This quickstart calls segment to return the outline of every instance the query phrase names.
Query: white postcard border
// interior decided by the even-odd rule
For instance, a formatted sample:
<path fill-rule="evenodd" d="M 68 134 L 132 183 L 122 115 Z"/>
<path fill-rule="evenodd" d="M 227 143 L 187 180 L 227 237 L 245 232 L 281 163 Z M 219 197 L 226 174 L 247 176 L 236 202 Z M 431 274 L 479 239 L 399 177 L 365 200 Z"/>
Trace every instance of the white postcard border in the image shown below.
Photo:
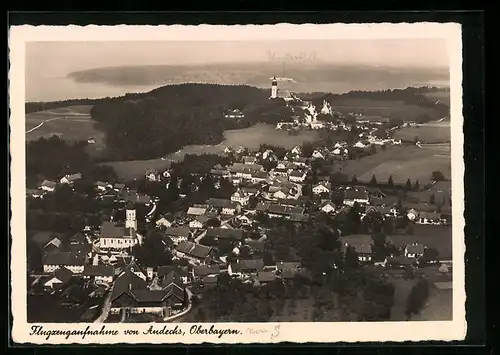
<path fill-rule="evenodd" d="M 10 118 L 11 138 L 10 142 L 11 162 L 11 229 L 12 233 L 11 260 L 11 309 L 13 316 L 12 338 L 15 343 L 47 344 L 90 344 L 145 343 L 155 344 L 176 343 L 192 344 L 205 343 L 228 343 L 327 342 L 361 342 L 442 340 L 447 341 L 464 339 L 466 331 L 465 308 L 465 292 L 464 183 L 462 95 L 462 59 L 461 28 L 459 24 L 446 23 L 385 24 L 342 24 L 322 25 L 310 24 L 298 25 L 284 24 L 272 25 L 216 26 L 207 25 L 193 26 L 125 26 L 15 26 L 10 28 L 9 38 L 10 60 Z M 118 335 L 66 335 L 41 336 L 31 335 L 33 324 L 27 324 L 26 267 L 26 226 L 25 179 L 25 139 L 24 110 L 25 96 L 24 85 L 25 41 L 151 41 L 153 37 L 155 41 L 223 40 L 228 41 L 256 40 L 343 39 L 381 38 L 442 38 L 447 40 L 450 56 L 451 113 L 452 118 L 451 149 L 452 154 L 453 272 L 453 321 L 433 322 L 386 322 L 320 323 L 213 323 L 215 329 L 233 329 L 241 333 L 236 335 L 198 334 L 189 333 L 193 324 L 181 323 L 176 325 L 185 335 L 143 335 L 151 324 L 68 324 L 52 323 L 38 324 L 46 330 L 60 329 L 66 331 L 82 330 L 99 331 L 104 326 L 106 330 L 118 330 Z M 176 324 L 152 324 L 157 329 L 167 326 L 171 330 Z M 125 335 L 125 331 L 138 330 L 138 335 Z M 197 324 L 209 330 L 212 323 Z"/>

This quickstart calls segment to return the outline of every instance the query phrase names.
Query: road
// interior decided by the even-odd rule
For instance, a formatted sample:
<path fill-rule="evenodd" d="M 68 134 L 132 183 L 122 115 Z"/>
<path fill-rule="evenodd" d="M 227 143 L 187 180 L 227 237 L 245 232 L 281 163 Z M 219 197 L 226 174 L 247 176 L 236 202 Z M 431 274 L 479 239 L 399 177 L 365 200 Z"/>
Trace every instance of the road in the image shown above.
<path fill-rule="evenodd" d="M 32 128 L 27 131 L 26 130 L 26 134 L 30 133 L 39 128 L 46 122 L 62 119 L 67 117 L 55 117 L 57 118 L 53 118 L 42 121 L 40 124 Z"/>
<path fill-rule="evenodd" d="M 93 322 L 96 323 L 103 323 L 107 318 L 108 317 L 111 306 L 111 296 L 113 292 L 114 284 L 108 292 L 104 300 L 99 317 Z"/>
<path fill-rule="evenodd" d="M 183 311 L 175 315 L 168 317 L 164 318 L 164 322 L 171 322 L 180 317 L 185 315 L 189 312 L 191 311 L 193 305 L 192 304 L 192 297 L 193 295 L 191 291 L 187 288 L 186 287 L 186 292 L 188 296 L 188 307 Z"/>

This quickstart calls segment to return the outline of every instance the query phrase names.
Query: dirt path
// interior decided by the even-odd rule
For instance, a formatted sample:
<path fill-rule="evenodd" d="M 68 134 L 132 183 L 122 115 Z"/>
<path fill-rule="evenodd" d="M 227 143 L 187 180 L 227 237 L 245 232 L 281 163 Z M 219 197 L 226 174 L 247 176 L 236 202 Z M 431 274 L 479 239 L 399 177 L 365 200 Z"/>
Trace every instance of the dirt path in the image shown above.
<path fill-rule="evenodd" d="M 40 124 L 30 129 L 31 130 L 26 131 L 26 134 L 30 133 L 41 127 L 46 122 L 62 119 L 67 117 L 55 117 L 57 118 L 53 118 L 46 120 L 42 121 Z"/>

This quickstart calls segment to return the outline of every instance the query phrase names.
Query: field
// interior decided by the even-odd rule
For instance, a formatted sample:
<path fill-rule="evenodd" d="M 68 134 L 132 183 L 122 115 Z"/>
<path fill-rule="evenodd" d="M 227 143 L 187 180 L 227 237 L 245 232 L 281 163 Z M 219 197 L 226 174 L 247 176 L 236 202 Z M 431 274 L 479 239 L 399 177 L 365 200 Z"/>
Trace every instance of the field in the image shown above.
<path fill-rule="evenodd" d="M 449 120 L 444 120 L 439 122 L 431 122 L 412 127 L 404 127 L 395 131 L 394 132 L 394 138 L 399 139 L 406 141 L 414 141 L 418 136 L 418 140 L 422 143 L 436 143 L 451 142 L 451 129 Z"/>
<path fill-rule="evenodd" d="M 43 137 L 48 138 L 54 135 L 58 136 L 65 140 L 72 141 L 77 141 L 86 140 L 92 136 L 97 143 L 89 145 L 89 152 L 96 154 L 100 152 L 104 149 L 104 132 L 100 131 L 96 129 L 96 122 L 90 118 L 90 112 L 91 106 L 85 106 L 73 106 L 38 112 L 27 114 L 25 122 L 26 128 L 26 141 L 37 140 Z"/>
<path fill-rule="evenodd" d="M 449 105 L 450 105 L 450 92 L 448 91 L 441 91 L 439 92 L 431 92 L 424 94 L 424 95 L 430 99 L 437 100 L 438 100 Z"/>
<path fill-rule="evenodd" d="M 406 120 L 415 120 L 418 116 L 427 114 L 434 117 L 436 113 L 433 109 L 414 105 L 408 105 L 401 101 L 386 101 L 369 99 L 355 98 L 345 98 L 343 97 L 335 100 L 331 103 L 333 111 L 338 111 L 344 114 L 354 113 L 361 114 L 368 116 L 378 116 L 390 118 L 392 117 L 399 118 L 403 118 Z"/>
<path fill-rule="evenodd" d="M 408 178 L 413 182 L 418 180 L 421 186 L 431 181 L 431 173 L 434 171 L 441 171 L 447 179 L 451 177 L 451 159 L 450 155 L 442 152 L 437 152 L 430 149 L 425 149 L 414 146 L 390 146 L 384 151 L 380 150 L 374 154 L 363 158 L 359 160 L 347 161 L 340 171 L 348 175 L 350 180 L 355 175 L 359 181 L 369 182 L 374 174 L 378 182 L 387 182 L 391 175 L 395 183 L 405 183 Z"/>
<path fill-rule="evenodd" d="M 170 161 L 181 161 L 186 154 L 223 154 L 224 148 L 229 147 L 235 148 L 242 146 L 251 149 L 257 149 L 262 144 L 268 144 L 291 149 L 295 146 L 307 141 L 311 142 L 319 138 L 318 132 L 314 131 L 301 132 L 299 135 L 295 136 L 288 135 L 286 131 L 280 130 L 276 130 L 273 126 L 265 124 L 258 124 L 248 128 L 228 131 L 224 132 L 225 140 L 221 143 L 217 145 L 195 145 L 187 146 L 175 153 L 168 155 L 165 160 L 161 159 L 126 161 L 107 162 L 105 164 L 113 167 L 121 179 L 127 181 L 139 178 L 143 176 L 146 170 L 151 169 L 155 169 L 160 171 L 164 170 L 170 166 Z"/>
<path fill-rule="evenodd" d="M 451 226 L 442 226 L 420 225 L 414 225 L 413 235 L 391 235 L 389 236 L 394 242 L 396 246 L 404 246 L 413 242 L 421 243 L 430 247 L 436 248 L 439 252 L 439 257 L 442 259 L 450 259 L 452 256 L 452 230 Z M 461 236 L 456 236 L 455 238 L 458 242 Z"/>

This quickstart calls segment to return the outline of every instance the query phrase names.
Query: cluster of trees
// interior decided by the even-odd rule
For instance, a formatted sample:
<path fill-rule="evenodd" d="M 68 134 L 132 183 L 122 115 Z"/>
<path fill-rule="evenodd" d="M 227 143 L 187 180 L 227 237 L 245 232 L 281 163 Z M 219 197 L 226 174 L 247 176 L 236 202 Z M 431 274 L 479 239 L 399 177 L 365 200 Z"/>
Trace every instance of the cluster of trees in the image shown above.
<path fill-rule="evenodd" d="M 172 254 L 168 248 L 172 243 L 169 238 L 164 238 L 164 233 L 156 230 L 151 230 L 145 237 L 142 245 L 137 245 L 132 248 L 132 252 L 140 265 L 146 265 L 152 267 L 164 266 L 172 264 Z"/>
<path fill-rule="evenodd" d="M 47 102 L 27 102 L 25 105 L 25 114 L 41 111 L 54 109 L 71 106 L 82 105 L 94 105 L 101 101 L 107 99 L 71 99 L 67 100 Z"/>
<path fill-rule="evenodd" d="M 85 150 L 87 143 L 83 142 L 70 143 L 55 136 L 47 139 L 42 137 L 38 140 L 28 142 L 26 149 L 26 170 L 27 186 L 36 187 L 39 182 L 44 179 L 55 180 L 59 180 L 63 175 L 80 172 L 87 181 L 92 183 L 99 180 L 106 181 L 113 183 L 117 180 L 117 175 L 112 167 L 96 164 Z"/>
<path fill-rule="evenodd" d="M 269 100 L 269 91 L 247 86 L 232 86 L 209 84 L 184 84 L 162 87 L 145 94 L 137 94 L 101 101 L 92 108 L 91 113 L 92 118 L 101 123 L 106 133 L 107 154 L 115 160 L 129 160 L 155 158 L 159 153 L 164 154 L 174 152 L 187 145 L 196 144 L 216 144 L 222 142 L 224 130 L 247 127 L 259 122 L 276 123 L 289 113 L 284 100 Z M 242 110 L 245 116 L 242 120 L 236 121 L 224 118 L 224 111 L 237 107 Z"/>
<path fill-rule="evenodd" d="M 394 188 L 395 187 L 394 182 L 392 175 L 388 177 L 387 183 L 383 184 L 378 182 L 376 175 L 372 175 L 372 177 L 369 183 L 370 186 L 385 186 L 390 188 Z M 408 191 L 420 191 L 420 184 L 418 180 L 417 180 L 412 184 L 411 180 L 408 178 L 404 186 L 404 188 Z M 354 183 L 359 183 L 357 180 L 356 176 L 353 176 L 352 181 Z"/>
<path fill-rule="evenodd" d="M 420 279 L 413 287 L 407 299 L 406 307 L 405 312 L 407 317 L 410 318 L 411 316 L 420 312 L 428 298 L 430 293 L 430 289 L 429 282 L 425 279 Z"/>

